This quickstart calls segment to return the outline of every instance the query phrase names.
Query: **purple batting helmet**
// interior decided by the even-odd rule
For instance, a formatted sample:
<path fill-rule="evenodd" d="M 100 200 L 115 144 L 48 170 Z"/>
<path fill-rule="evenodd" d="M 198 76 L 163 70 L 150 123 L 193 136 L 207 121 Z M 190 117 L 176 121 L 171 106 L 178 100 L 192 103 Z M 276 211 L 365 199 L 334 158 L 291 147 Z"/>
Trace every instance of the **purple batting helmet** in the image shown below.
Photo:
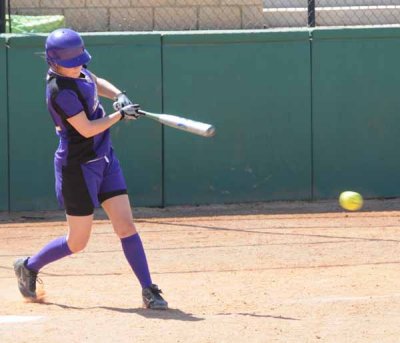
<path fill-rule="evenodd" d="M 91 56 L 85 48 L 83 40 L 79 34 L 71 29 L 63 28 L 54 31 L 47 37 L 46 44 L 46 59 L 49 64 L 55 64 L 69 68 L 87 64 L 91 60 Z"/>

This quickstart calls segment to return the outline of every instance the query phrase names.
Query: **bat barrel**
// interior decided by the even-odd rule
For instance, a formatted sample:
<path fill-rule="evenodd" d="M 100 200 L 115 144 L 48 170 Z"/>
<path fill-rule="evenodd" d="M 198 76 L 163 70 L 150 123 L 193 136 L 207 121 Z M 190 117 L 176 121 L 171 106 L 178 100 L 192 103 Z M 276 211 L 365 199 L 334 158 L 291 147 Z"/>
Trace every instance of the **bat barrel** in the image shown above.
<path fill-rule="evenodd" d="M 215 127 L 212 125 L 180 117 L 174 115 L 166 114 L 157 114 L 141 110 L 138 112 L 142 114 L 146 117 L 150 118 L 168 126 L 181 130 L 195 134 L 206 137 L 211 137 L 215 135 Z"/>
<path fill-rule="evenodd" d="M 211 137 L 215 135 L 215 131 L 216 131 L 214 126 L 213 125 L 209 125 L 209 126 L 210 127 L 205 130 L 203 135 L 207 137 Z"/>

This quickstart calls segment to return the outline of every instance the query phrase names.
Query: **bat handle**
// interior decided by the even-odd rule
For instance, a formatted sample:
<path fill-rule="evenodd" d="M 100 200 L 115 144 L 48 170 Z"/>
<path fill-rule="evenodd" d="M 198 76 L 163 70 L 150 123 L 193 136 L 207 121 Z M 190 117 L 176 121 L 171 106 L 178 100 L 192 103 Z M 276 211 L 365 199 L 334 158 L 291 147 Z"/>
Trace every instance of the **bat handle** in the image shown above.
<path fill-rule="evenodd" d="M 160 115 L 151 112 L 145 111 L 141 109 L 140 108 L 137 112 L 142 115 L 157 121 L 160 121 L 159 116 Z"/>

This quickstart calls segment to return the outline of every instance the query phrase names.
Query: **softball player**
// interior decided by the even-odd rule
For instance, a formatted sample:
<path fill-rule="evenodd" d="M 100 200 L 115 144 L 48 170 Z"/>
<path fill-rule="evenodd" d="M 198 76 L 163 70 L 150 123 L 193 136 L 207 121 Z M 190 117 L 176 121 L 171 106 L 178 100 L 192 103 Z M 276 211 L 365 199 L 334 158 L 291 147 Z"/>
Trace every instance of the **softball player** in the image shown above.
<path fill-rule="evenodd" d="M 56 187 L 56 195 L 61 206 L 65 208 L 68 225 L 67 236 L 57 238 L 46 245 L 36 255 L 17 259 L 14 263 L 14 268 L 18 281 L 19 289 L 23 296 L 29 298 L 37 298 L 36 289 L 37 274 L 45 265 L 84 249 L 89 239 L 92 226 L 94 208 L 101 205 L 111 221 L 114 230 L 121 240 L 122 248 L 126 258 L 142 287 L 142 296 L 145 307 L 152 309 L 167 309 L 168 305 L 160 294 L 161 290 L 152 282 L 143 246 L 134 224 L 125 181 L 118 160 L 114 154 L 110 137 L 110 127 L 123 119 L 132 120 L 139 118 L 139 105 L 134 105 L 126 95 L 109 82 L 92 74 L 86 67 L 91 58 L 80 35 L 71 29 L 58 29 L 51 33 L 46 40 L 46 58 L 50 67 L 47 76 L 46 96 L 48 109 L 53 120 L 60 140 L 54 159 Z M 122 109 L 107 116 L 99 100 L 99 95 L 117 101 Z"/>

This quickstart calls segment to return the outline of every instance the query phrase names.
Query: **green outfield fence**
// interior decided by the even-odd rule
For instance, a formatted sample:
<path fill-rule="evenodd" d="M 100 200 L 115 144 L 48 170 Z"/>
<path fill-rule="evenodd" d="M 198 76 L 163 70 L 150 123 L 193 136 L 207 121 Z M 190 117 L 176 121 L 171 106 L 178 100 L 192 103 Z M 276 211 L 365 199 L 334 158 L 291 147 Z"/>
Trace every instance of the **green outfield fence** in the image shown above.
<path fill-rule="evenodd" d="M 215 123 L 218 134 L 212 139 L 193 138 L 167 129 L 164 138 L 165 159 L 164 182 L 166 203 L 175 205 L 189 203 L 228 203 L 248 201 L 303 199 L 311 199 L 311 174 L 310 79 L 310 56 L 309 33 L 305 30 L 297 32 L 250 32 L 223 34 L 163 34 L 163 84 L 164 106 L 165 111 L 189 113 L 194 119 Z"/>
<path fill-rule="evenodd" d="M 4 37 L 0 37 L 0 210 L 7 210 L 9 207 L 9 195 L 8 154 L 8 108 L 7 85 L 7 69 L 6 46 L 6 41 Z"/>
<path fill-rule="evenodd" d="M 313 91 L 313 140 L 314 198 L 332 198 L 344 189 L 357 189 L 367 197 L 396 197 L 400 195 L 400 163 L 397 157 L 400 144 L 400 98 L 399 94 L 400 78 L 400 71 L 397 65 L 400 58 L 400 29 L 389 29 L 345 30 L 317 30 L 312 33 Z"/>
<path fill-rule="evenodd" d="M 400 196 L 400 162 L 396 154 L 400 141 L 400 98 L 397 93 L 400 77 L 398 62 L 400 55 L 400 28 L 348 28 L 344 29 L 309 29 L 272 31 L 226 31 L 151 33 L 93 33 L 83 35 L 93 58 L 90 67 L 97 74 L 109 79 L 128 92 L 145 109 L 176 114 L 215 124 L 218 133 L 212 138 L 202 138 L 142 119 L 132 123 L 121 123 L 112 128 L 115 149 L 123 167 L 134 206 L 160 206 L 252 202 L 276 200 L 311 200 L 336 198 L 341 191 L 350 189 L 361 192 L 366 198 Z M 46 64 L 41 56 L 45 36 L 2 35 L 0 42 L 0 210 L 10 211 L 56 209 L 52 160 L 57 141 L 45 104 L 44 96 Z M 111 112 L 111 102 L 105 102 L 106 109 Z"/>

